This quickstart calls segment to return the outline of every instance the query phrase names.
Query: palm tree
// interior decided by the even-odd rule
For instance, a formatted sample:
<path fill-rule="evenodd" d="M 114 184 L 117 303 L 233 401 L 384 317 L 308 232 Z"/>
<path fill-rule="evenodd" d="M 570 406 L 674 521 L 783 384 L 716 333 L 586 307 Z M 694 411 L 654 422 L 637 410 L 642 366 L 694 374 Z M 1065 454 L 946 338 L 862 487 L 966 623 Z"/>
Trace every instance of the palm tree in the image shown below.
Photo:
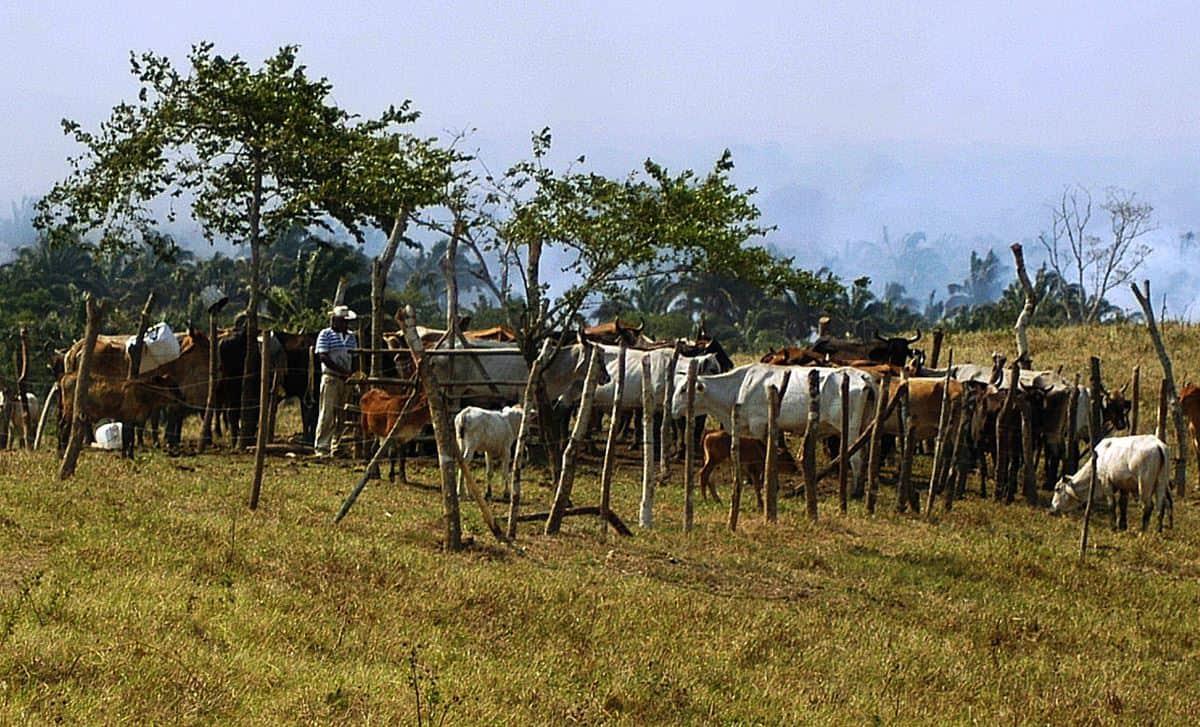
<path fill-rule="evenodd" d="M 975 251 L 971 252 L 969 275 L 962 283 L 952 283 L 947 286 L 949 295 L 945 304 L 946 315 L 952 315 L 965 308 L 971 308 L 991 302 L 998 298 L 1002 290 L 1001 279 L 1005 269 L 992 249 L 984 256 L 979 256 Z"/>

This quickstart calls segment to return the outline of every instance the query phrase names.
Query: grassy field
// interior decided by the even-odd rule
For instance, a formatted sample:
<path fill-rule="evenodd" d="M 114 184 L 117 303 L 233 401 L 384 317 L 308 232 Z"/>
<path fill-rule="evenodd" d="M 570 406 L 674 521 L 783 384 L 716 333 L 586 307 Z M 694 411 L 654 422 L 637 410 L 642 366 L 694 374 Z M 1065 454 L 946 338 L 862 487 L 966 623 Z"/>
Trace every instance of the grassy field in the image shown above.
<path fill-rule="evenodd" d="M 642 723 L 1180 723 L 1200 710 L 1200 539 L 1194 486 L 1176 508 L 1175 529 L 1162 534 L 1113 533 L 1099 517 L 1086 564 L 1077 558 L 1079 520 L 970 497 L 931 522 L 894 512 L 895 490 L 883 488 L 879 513 L 869 518 L 857 502 L 841 517 L 831 491 L 822 491 L 820 521 L 808 524 L 801 500 L 784 500 L 779 525 L 764 526 L 749 503 L 737 535 L 724 529 L 725 505 L 700 503 L 696 532 L 681 532 L 682 491 L 677 482 L 659 491 L 655 530 L 605 538 L 594 520 L 568 520 L 562 536 L 547 539 L 527 528 L 515 550 L 492 543 L 473 506 L 463 508 L 476 545 L 454 556 L 439 551 L 440 507 L 430 463 L 409 467 L 416 486 L 370 485 L 345 522 L 333 527 L 332 517 L 358 474 L 350 467 L 274 457 L 269 463 L 260 511 L 245 509 L 252 459 L 228 454 L 171 459 L 152 451 L 131 462 L 87 452 L 73 481 L 57 484 L 51 453 L 0 453 L 0 723 L 412 723 L 434 711 L 449 724 Z M 1158 368 L 1143 330 L 1125 328 L 1033 335 L 1038 364 L 1080 367 L 1090 352 L 1100 352 L 1115 385 L 1138 359 L 1154 387 Z M 631 524 L 636 518 L 638 464 L 630 458 L 620 467 L 613 508 Z M 957 358 L 984 361 L 992 349 L 1011 350 L 1010 333 L 952 338 Z M 1168 330 L 1180 378 L 1196 374 L 1192 328 Z M 588 458 L 579 474 L 576 503 L 596 499 L 596 461 Z M 549 503 L 544 471 L 533 472 L 530 509 Z"/>

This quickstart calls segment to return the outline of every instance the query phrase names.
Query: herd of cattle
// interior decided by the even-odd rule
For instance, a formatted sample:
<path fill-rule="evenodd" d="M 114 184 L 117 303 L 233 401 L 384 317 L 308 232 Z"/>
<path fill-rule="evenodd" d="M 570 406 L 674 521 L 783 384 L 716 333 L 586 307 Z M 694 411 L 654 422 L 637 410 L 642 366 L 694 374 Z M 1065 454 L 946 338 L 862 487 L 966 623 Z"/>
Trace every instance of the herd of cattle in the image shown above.
<path fill-rule="evenodd" d="M 712 469 L 730 453 L 733 405 L 738 404 L 739 451 L 754 482 L 761 478 L 770 385 L 784 389 L 777 424 L 784 433 L 803 434 L 809 405 L 808 372 L 817 372 L 820 435 L 831 442 L 842 436 L 854 442 L 873 417 L 883 380 L 889 381 L 888 400 L 906 387 L 908 423 L 917 442 L 929 439 L 937 433 L 944 396 L 954 411 L 971 413 L 962 428 L 985 495 L 988 456 L 1008 462 L 1005 472 L 993 472 L 994 485 L 1011 499 L 1021 456 L 1021 411 L 1031 424 L 1045 489 L 1055 490 L 1054 509 L 1069 508 L 1079 473 L 1059 479 L 1067 448 L 1086 438 L 1090 392 L 1054 371 L 1022 370 L 1015 383 L 998 354 L 990 365 L 959 364 L 948 370 L 927 367 L 924 353 L 914 348 L 921 335 L 861 341 L 822 336 L 811 345 L 770 351 L 757 363 L 736 366 L 718 342 L 701 331 L 692 341 L 655 342 L 643 330 L 618 320 L 583 330 L 573 341 L 562 341 L 542 371 L 543 401 L 568 409 L 579 400 L 591 356 L 599 355 L 603 364 L 595 396 L 597 411 L 608 412 L 614 402 L 620 346 L 626 347 L 623 395 L 616 409 L 637 419 L 642 407 L 642 359 L 648 357 L 654 402 L 673 401 L 669 415 L 676 424 L 685 416 L 683 389 L 691 361 L 696 363 L 695 415 L 718 423 L 720 431 L 697 427 L 705 460 L 700 472 L 701 492 L 716 495 L 711 483 Z M 184 418 L 205 410 L 211 340 L 198 330 L 178 334 L 180 357 L 136 378 L 128 378 L 127 336 L 101 336 L 95 346 L 84 418 L 93 423 L 108 419 L 139 425 L 162 418 L 168 446 L 179 446 Z M 523 413 L 519 407 L 529 373 L 527 358 L 516 351 L 510 331 L 497 328 L 464 332 L 463 348 L 505 348 L 495 356 L 435 356 L 430 363 L 440 381 L 459 381 L 454 400 L 477 405 L 463 408 L 454 421 L 461 450 L 469 455 L 480 451 L 506 466 Z M 1143 503 L 1158 502 L 1161 513 L 1170 495 L 1157 494 L 1168 457 L 1155 437 L 1114 437 L 1100 456 L 1101 489 L 1133 490 Z M 393 454 L 427 428 L 431 416 L 421 388 L 376 385 L 364 390 L 358 403 L 363 434 L 383 442 L 390 432 Z M 316 416 L 316 367 L 312 352 L 315 335 L 276 333 L 271 346 L 277 399 L 299 398 L 305 439 L 311 442 Z M 243 372 L 247 341 L 243 327 L 220 332 L 215 406 L 231 437 L 237 438 L 242 384 L 251 380 Z M 68 426 L 82 347 L 79 341 L 53 362 L 60 402 L 60 445 Z M 1105 434 L 1127 429 L 1130 403 L 1122 390 L 1100 392 Z M 1200 427 L 1200 389 L 1185 387 L 1181 402 L 1195 434 Z M 892 407 L 881 428 L 886 440 L 901 434 L 900 409 Z M 862 491 L 865 455 L 858 451 L 850 461 L 857 493 Z M 401 351 L 387 365 L 392 376 L 400 376 L 410 356 Z M 420 329 L 425 346 L 438 346 L 446 332 Z M 848 431 L 843 432 L 842 383 L 848 382 Z M 403 336 L 385 336 L 390 348 L 404 349 Z M 780 452 L 785 471 L 796 466 L 789 452 Z M 791 386 L 782 387 L 785 372 L 790 370 Z M 1017 418 L 1012 423 L 996 422 L 1001 415 Z M 1020 405 L 1004 408 L 1006 397 Z M 1001 448 L 1012 456 L 994 457 Z"/>

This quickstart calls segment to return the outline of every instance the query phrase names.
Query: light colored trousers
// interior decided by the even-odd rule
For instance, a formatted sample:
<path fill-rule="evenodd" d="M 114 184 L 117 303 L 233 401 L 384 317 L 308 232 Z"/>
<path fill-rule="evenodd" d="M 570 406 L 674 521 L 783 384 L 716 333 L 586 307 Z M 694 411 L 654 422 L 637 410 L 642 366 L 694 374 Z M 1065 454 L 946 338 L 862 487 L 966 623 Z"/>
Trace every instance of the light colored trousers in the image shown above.
<path fill-rule="evenodd" d="M 320 388 L 319 413 L 315 436 L 314 450 L 318 453 L 330 453 L 333 449 L 333 439 L 337 423 L 346 398 L 347 383 L 339 377 L 323 374 L 321 380 Z"/>

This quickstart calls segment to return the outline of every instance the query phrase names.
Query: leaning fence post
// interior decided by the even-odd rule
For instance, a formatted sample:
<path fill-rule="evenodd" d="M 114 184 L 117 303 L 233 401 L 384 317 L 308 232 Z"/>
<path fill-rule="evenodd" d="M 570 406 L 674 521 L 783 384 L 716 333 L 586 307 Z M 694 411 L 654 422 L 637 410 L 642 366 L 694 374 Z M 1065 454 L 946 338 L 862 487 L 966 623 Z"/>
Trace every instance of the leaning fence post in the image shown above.
<path fill-rule="evenodd" d="M 779 402 L 779 389 L 776 385 L 772 384 L 767 387 L 767 415 L 763 471 L 763 476 L 766 493 L 763 503 L 763 514 L 765 522 L 773 522 L 777 520 L 778 464 L 778 457 L 775 445 L 776 441 L 776 431 L 778 424 Z"/>
<path fill-rule="evenodd" d="M 739 424 L 741 403 L 736 403 L 732 406 L 730 422 L 730 458 L 733 476 L 733 481 L 728 522 L 728 526 L 731 532 L 736 532 L 739 516 L 742 485 L 742 471 L 740 459 L 740 441 Z"/>
<path fill-rule="evenodd" d="M 1074 379 L 1074 384 L 1068 396 L 1068 413 L 1067 433 L 1065 439 L 1066 447 L 1064 469 L 1063 474 L 1074 474 L 1078 468 L 1079 451 L 1077 446 L 1079 426 L 1077 410 L 1078 406 L 1080 383 L 1080 375 L 1076 373 Z"/>
<path fill-rule="evenodd" d="M 1167 414 L 1169 405 L 1170 393 L 1169 382 L 1165 378 L 1161 381 L 1160 386 L 1155 435 L 1163 442 L 1167 442 Z"/>
<path fill-rule="evenodd" d="M 228 298 L 223 298 L 208 308 L 208 325 L 209 347 L 206 403 L 202 421 L 201 438 L 199 448 L 202 453 L 212 443 L 213 435 L 213 419 L 215 415 L 216 399 L 216 389 L 219 370 L 219 348 L 217 324 L 217 316 L 220 311 L 228 302 Z"/>
<path fill-rule="evenodd" d="M 839 509 L 842 514 L 846 514 L 848 507 L 848 486 L 849 466 L 848 459 L 849 437 L 849 397 L 850 379 L 844 372 L 841 377 L 840 396 L 840 412 L 841 424 L 839 440 L 839 465 L 838 476 L 839 498 Z"/>
<path fill-rule="evenodd" d="M 617 444 L 618 423 L 620 418 L 620 407 L 625 387 L 625 370 L 627 355 L 627 346 L 623 339 L 619 347 L 617 360 L 616 379 L 614 383 L 614 390 L 600 484 L 600 516 L 602 532 L 607 534 L 609 523 L 609 515 L 611 499 L 611 484 L 615 466 L 615 455 Z"/>
<path fill-rule="evenodd" d="M 1020 404 L 1022 450 L 1023 454 L 1022 471 L 1022 481 L 1024 494 L 1028 504 L 1035 507 L 1038 503 L 1036 476 L 1036 466 L 1034 436 L 1034 426 L 1032 404 L 1027 397 L 1022 397 Z"/>
<path fill-rule="evenodd" d="M 269 342 L 273 334 L 268 330 L 261 332 L 260 355 L 260 371 L 259 414 L 257 430 L 254 473 L 249 503 L 250 510 L 256 510 L 259 502 L 269 431 L 269 420 L 271 389 Z M 253 345 L 249 340 L 247 345 Z"/>
<path fill-rule="evenodd" d="M 593 347 L 585 376 L 583 391 L 573 428 L 563 452 L 558 484 L 554 500 L 545 525 L 544 534 L 553 535 L 558 533 L 572 493 L 575 476 L 577 453 L 589 425 L 599 371 L 604 365 L 602 352 L 598 348 Z"/>
<path fill-rule="evenodd" d="M 643 434 L 643 462 L 642 495 L 639 513 L 639 525 L 644 528 L 652 528 L 654 492 L 654 432 L 653 419 L 655 407 L 651 377 L 650 355 L 642 355 L 641 363 L 642 383 Z"/>
<path fill-rule="evenodd" d="M 816 440 L 819 423 L 820 389 L 820 370 L 813 369 L 808 372 L 808 384 L 809 407 L 807 415 L 802 457 L 805 480 L 805 491 L 806 511 L 810 521 L 816 522 L 818 515 L 818 504 L 817 491 L 818 479 L 816 475 Z M 844 435 L 841 441 L 845 442 Z"/>
<path fill-rule="evenodd" d="M 695 391 L 697 372 L 697 360 L 693 358 L 689 360 L 686 385 L 685 414 L 684 471 L 685 478 L 684 515 L 684 531 L 690 531 L 694 523 L 694 458 L 695 418 L 694 408 L 695 402 Z"/>
<path fill-rule="evenodd" d="M 1090 521 L 1096 491 L 1099 467 L 1097 457 L 1097 449 L 1100 439 L 1100 418 L 1101 414 L 1100 401 L 1101 392 L 1100 361 L 1098 357 L 1094 356 L 1089 358 L 1090 378 L 1089 438 L 1091 447 L 1091 476 L 1089 481 L 1088 496 L 1086 504 L 1082 527 L 1080 546 L 1080 556 L 1081 560 L 1086 556 Z"/>
<path fill-rule="evenodd" d="M 509 488 L 510 498 L 506 535 L 511 540 L 516 538 L 522 493 L 522 472 L 530 426 L 531 416 L 534 411 L 537 382 L 554 343 L 548 338 L 543 344 L 538 356 L 531 367 L 523 398 L 523 415 L 519 426 L 512 463 Z"/>
<path fill-rule="evenodd" d="M 86 322 L 84 345 L 77 370 L 74 390 L 71 426 L 68 444 L 62 460 L 58 475 L 59 480 L 66 480 L 74 474 L 78 457 L 83 444 L 86 422 L 84 409 L 89 387 L 93 353 L 102 323 L 104 308 L 103 301 L 95 299 L 88 292 L 85 296 Z"/>
<path fill-rule="evenodd" d="M 875 513 L 878 488 L 878 481 L 882 457 L 882 439 L 884 424 L 883 419 L 887 410 L 891 377 L 886 374 L 882 380 L 877 405 L 874 428 L 871 436 L 868 460 L 868 480 L 866 496 L 866 511 L 871 514 Z"/>
<path fill-rule="evenodd" d="M 946 372 L 943 378 L 943 385 L 937 432 L 935 439 L 933 468 L 931 473 L 925 508 L 926 519 L 932 518 L 935 490 L 937 484 L 939 463 L 943 456 L 944 442 L 944 434 L 947 426 L 950 412 L 949 397 L 951 374 L 953 370 L 954 352 L 952 347 L 948 351 Z"/>

